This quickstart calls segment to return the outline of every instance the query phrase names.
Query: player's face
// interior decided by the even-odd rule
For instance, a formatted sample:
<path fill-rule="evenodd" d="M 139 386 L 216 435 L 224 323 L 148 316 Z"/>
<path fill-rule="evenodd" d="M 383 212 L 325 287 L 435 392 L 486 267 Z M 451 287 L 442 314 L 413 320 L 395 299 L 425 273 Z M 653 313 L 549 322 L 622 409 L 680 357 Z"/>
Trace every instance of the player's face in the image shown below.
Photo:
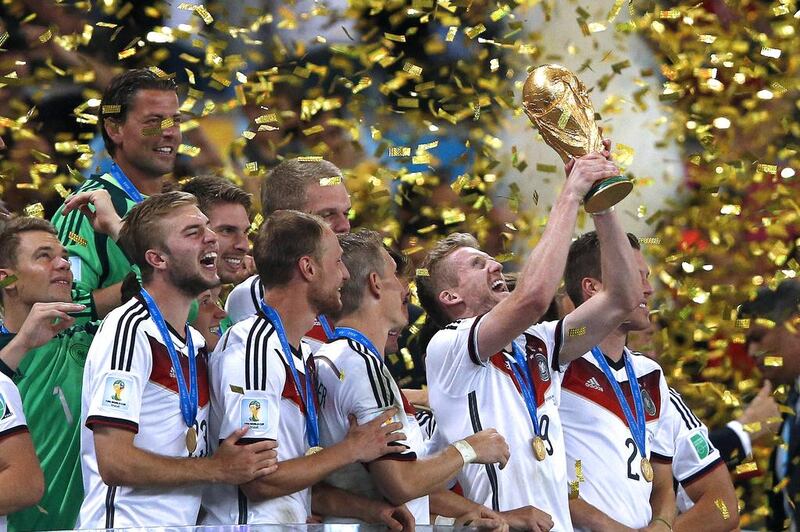
<path fill-rule="evenodd" d="M 469 316 L 477 315 L 489 311 L 510 294 L 502 274 L 502 265 L 487 254 L 477 249 L 468 247 L 461 247 L 452 252 L 445 260 L 449 262 L 448 266 L 452 268 L 459 284 L 451 290 L 461 298 Z"/>
<path fill-rule="evenodd" d="M 73 278 L 70 268 L 67 251 L 61 244 L 56 236 L 44 231 L 29 231 L 18 234 L 20 242 L 17 252 L 16 268 L 3 270 L 8 275 L 16 275 L 17 280 L 5 290 L 16 291 L 16 298 L 21 302 L 28 305 L 49 302 L 72 302 L 71 291 Z"/>
<path fill-rule="evenodd" d="M 321 217 L 331 228 L 335 234 L 344 234 L 350 232 L 349 214 L 351 207 L 350 197 L 345 186 L 341 183 L 325 187 L 315 183 L 306 188 L 306 202 L 305 211 Z"/>
<path fill-rule="evenodd" d="M 217 264 L 218 276 L 223 284 L 231 284 L 239 281 L 245 268 L 244 263 L 245 256 L 249 249 L 248 234 L 250 223 L 246 210 L 243 206 L 237 203 L 222 203 L 214 206 L 208 211 L 210 227 L 217 235 L 219 250 Z"/>
<path fill-rule="evenodd" d="M 114 159 L 136 169 L 145 176 L 157 178 L 173 171 L 178 147 L 181 143 L 180 122 L 181 118 L 177 94 L 171 91 L 157 90 L 141 90 L 136 93 L 123 123 L 117 127 L 110 128 L 109 134 L 116 145 Z M 161 129 L 163 121 L 170 118 L 175 122 L 169 127 Z"/>
<path fill-rule="evenodd" d="M 166 263 L 168 276 L 172 285 L 178 288 L 188 295 L 196 297 L 206 290 L 218 286 L 220 282 L 217 272 L 216 262 L 218 254 L 218 244 L 216 235 L 209 227 L 208 218 L 195 206 L 189 205 L 177 209 L 173 215 L 164 219 L 165 230 L 169 232 L 165 243 L 167 259 Z"/>
<path fill-rule="evenodd" d="M 797 332 L 800 327 L 800 320 L 796 317 L 787 322 L 768 329 L 761 326 L 752 329 L 748 334 L 748 352 L 756 361 L 764 377 L 769 379 L 775 384 L 792 384 L 800 374 L 800 332 Z M 781 365 L 775 365 L 779 359 Z M 767 357 L 773 357 L 769 361 Z"/>
<path fill-rule="evenodd" d="M 332 230 L 326 230 L 323 234 L 320 256 L 318 263 L 319 274 L 315 279 L 309 296 L 311 305 L 317 314 L 327 314 L 338 311 L 342 308 L 341 295 L 341 289 L 344 283 L 349 277 L 349 273 L 342 259 L 342 251 L 337 238 Z"/>
<path fill-rule="evenodd" d="M 381 275 L 381 279 L 385 292 L 385 298 L 383 298 L 383 312 L 390 324 L 393 331 L 401 331 L 408 323 L 408 310 L 407 305 L 409 293 L 407 281 L 398 276 L 396 263 L 385 249 L 381 250 L 384 261 L 384 270 Z"/>
<path fill-rule="evenodd" d="M 651 326 L 650 317 L 649 300 L 653 292 L 653 288 L 649 281 L 650 270 L 640 250 L 634 250 L 634 260 L 640 276 L 641 288 L 641 299 L 639 305 L 630 315 L 623 326 L 626 330 L 633 331 L 645 330 Z"/>
<path fill-rule="evenodd" d="M 213 350 L 219 338 L 218 333 L 220 323 L 227 315 L 220 303 L 220 296 L 221 286 L 216 287 L 202 292 L 198 298 L 198 312 L 197 317 L 192 325 L 203 335 L 206 340 L 206 345 L 209 350 Z"/>

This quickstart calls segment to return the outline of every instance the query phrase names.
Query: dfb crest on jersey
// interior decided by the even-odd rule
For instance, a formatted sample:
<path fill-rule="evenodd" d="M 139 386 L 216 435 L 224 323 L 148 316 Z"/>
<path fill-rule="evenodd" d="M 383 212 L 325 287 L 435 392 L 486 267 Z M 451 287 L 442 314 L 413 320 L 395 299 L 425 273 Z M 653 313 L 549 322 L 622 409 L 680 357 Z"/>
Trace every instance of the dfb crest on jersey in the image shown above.
<path fill-rule="evenodd" d="M 542 381 L 546 382 L 550 380 L 550 374 L 546 356 L 542 352 L 537 352 L 534 356 L 535 361 Z"/>
<path fill-rule="evenodd" d="M 652 416 L 656 416 L 656 406 L 652 398 L 649 393 L 645 388 L 641 388 L 641 394 L 643 401 L 645 409 L 648 415 Z"/>

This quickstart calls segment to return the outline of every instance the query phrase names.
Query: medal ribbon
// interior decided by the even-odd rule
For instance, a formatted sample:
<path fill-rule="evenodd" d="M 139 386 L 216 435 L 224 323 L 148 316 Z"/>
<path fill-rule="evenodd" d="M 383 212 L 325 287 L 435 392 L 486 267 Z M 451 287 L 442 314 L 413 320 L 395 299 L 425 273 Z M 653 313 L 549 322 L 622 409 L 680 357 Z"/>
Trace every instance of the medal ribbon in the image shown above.
<path fill-rule="evenodd" d="M 11 334 L 9 330 L 6 328 L 4 324 L 0 324 L 0 334 Z"/>
<path fill-rule="evenodd" d="M 537 413 L 537 407 L 535 397 L 535 391 L 528 365 L 522 351 L 512 339 L 512 349 L 515 363 L 510 365 L 515 377 L 518 382 L 530 417 L 533 425 L 535 435 L 541 437 Z"/>
<path fill-rule="evenodd" d="M 121 170 L 116 163 L 113 163 L 111 167 L 111 173 L 112 175 L 129 198 L 135 203 L 141 203 L 144 199 L 144 197 L 133 184 L 129 179 Z"/>
<path fill-rule="evenodd" d="M 646 459 L 646 422 L 639 384 L 627 353 L 623 351 L 623 359 L 625 363 L 625 368 L 633 399 L 636 417 L 634 418 L 633 414 L 619 384 L 614 376 L 604 355 L 596 345 L 591 351 L 594 357 L 610 384 L 622 409 L 635 443 L 642 459 Z"/>
<path fill-rule="evenodd" d="M 380 356 L 380 352 L 370 340 L 361 332 L 355 329 L 347 327 L 337 327 L 332 333 L 331 340 L 346 338 L 353 340 L 365 346 L 370 353 L 381 362 L 383 357 Z"/>
<path fill-rule="evenodd" d="M 316 407 L 313 394 L 314 390 L 311 382 L 311 378 L 305 361 L 303 361 L 305 373 L 305 398 L 304 398 L 299 376 L 293 358 L 293 354 L 287 338 L 282 321 L 277 311 L 272 307 L 266 304 L 263 299 L 260 302 L 260 307 L 262 311 L 274 327 L 279 339 L 285 357 L 288 362 L 297 391 L 301 400 L 305 404 L 306 414 L 307 440 L 310 447 L 319 447 L 319 431 Z"/>
<path fill-rule="evenodd" d="M 197 363 L 192 338 L 188 324 L 185 325 L 186 343 L 188 351 L 188 359 L 190 386 L 188 390 L 181 367 L 179 356 L 176 350 L 166 323 L 156 303 L 145 289 L 141 288 L 140 293 L 156 326 L 160 333 L 168 352 L 175 374 L 179 393 L 181 414 L 187 427 L 192 427 L 196 419 L 198 407 Z"/>
<path fill-rule="evenodd" d="M 331 340 L 335 338 L 335 329 L 331 327 L 331 325 L 327 318 L 324 314 L 317 315 L 317 319 L 324 331 L 327 339 Z"/>

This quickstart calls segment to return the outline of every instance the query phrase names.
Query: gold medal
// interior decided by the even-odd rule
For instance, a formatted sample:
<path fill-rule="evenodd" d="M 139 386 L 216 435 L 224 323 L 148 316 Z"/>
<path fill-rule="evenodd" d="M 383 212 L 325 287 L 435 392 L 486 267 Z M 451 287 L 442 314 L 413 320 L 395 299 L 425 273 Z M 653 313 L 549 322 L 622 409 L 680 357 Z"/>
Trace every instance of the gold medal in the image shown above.
<path fill-rule="evenodd" d="M 190 427 L 186 433 L 185 440 L 187 449 L 190 454 L 195 452 L 197 445 L 197 433 L 194 427 Z"/>
<path fill-rule="evenodd" d="M 650 462 L 647 458 L 642 458 L 640 467 L 642 474 L 644 478 L 647 482 L 652 482 L 653 478 L 654 478 L 654 474 L 652 466 Z"/>
<path fill-rule="evenodd" d="M 310 447 L 305 453 L 305 456 L 310 456 L 319 452 L 323 450 L 323 448 L 319 446 L 312 446 L 314 447 Z"/>
<path fill-rule="evenodd" d="M 538 461 L 543 461 L 546 456 L 546 448 L 543 439 L 537 435 L 532 440 L 532 445 L 533 453 L 535 457 Z"/>

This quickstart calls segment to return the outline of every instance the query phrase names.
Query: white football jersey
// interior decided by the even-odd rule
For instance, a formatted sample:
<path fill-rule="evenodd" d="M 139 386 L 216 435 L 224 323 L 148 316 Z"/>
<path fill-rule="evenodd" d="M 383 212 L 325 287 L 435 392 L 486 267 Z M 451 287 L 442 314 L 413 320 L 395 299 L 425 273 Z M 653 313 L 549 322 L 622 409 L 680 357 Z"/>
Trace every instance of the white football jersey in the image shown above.
<path fill-rule="evenodd" d="M 28 432 L 26 421 L 23 410 L 20 394 L 12 380 L 5 374 L 0 371 L 0 440 L 22 433 Z M 0 532 L 4 532 L 7 528 L 7 519 L 5 515 L 0 515 Z"/>
<path fill-rule="evenodd" d="M 625 416 L 611 385 L 590 352 L 571 363 L 564 374 L 560 409 L 565 439 L 569 480 L 574 483 L 577 479 L 580 497 L 620 523 L 635 528 L 646 527 L 651 519 L 650 495 L 653 483 L 645 481 L 641 471 L 641 458 Z M 669 416 L 670 405 L 668 388 L 661 368 L 656 362 L 642 355 L 633 354 L 625 348 L 638 382 L 646 421 L 646 454 L 651 460 L 671 461 L 673 453 L 672 443 L 659 435 L 660 427 Z M 618 362 L 607 359 L 614 377 L 619 384 L 633 414 L 635 410 L 625 367 L 624 361 L 621 357 Z M 575 465 L 580 460 L 580 469 Z"/>
<path fill-rule="evenodd" d="M 263 286 L 258 275 L 253 275 L 235 287 L 227 297 L 225 308 L 231 323 L 235 324 L 257 314 L 260 308 L 260 302 L 264 296 Z M 314 325 L 306 334 L 303 339 L 314 354 L 328 339 L 322 326 L 316 318 Z"/>
<path fill-rule="evenodd" d="M 670 387 L 669 391 L 672 408 L 668 411 L 670 415 L 665 418 L 659 437 L 674 440 L 674 454 L 672 464 L 673 475 L 679 483 L 677 498 L 679 511 L 684 512 L 691 508 L 694 504 L 688 496 L 683 488 L 724 463 L 719 452 L 711 443 L 707 428 L 684 402 L 680 394 Z"/>
<path fill-rule="evenodd" d="M 210 426 L 212 449 L 242 426 L 250 427 L 244 441 L 278 440 L 278 461 L 283 462 L 304 456 L 308 448 L 304 400 L 305 389 L 299 393 L 274 325 L 260 313 L 232 326 L 220 340 L 210 358 L 210 370 L 212 409 Z M 310 489 L 304 489 L 289 495 L 260 502 L 251 502 L 237 486 L 215 485 L 207 487 L 203 497 L 203 506 L 208 512 L 202 524 L 207 525 L 305 523 L 310 513 Z M 307 345 L 301 341 L 302 354 L 294 351 L 290 353 L 304 388 L 305 360 L 313 379 L 314 363 Z"/>
<path fill-rule="evenodd" d="M 82 399 L 81 461 L 85 496 L 76 528 L 110 528 L 192 526 L 196 524 L 202 492 L 202 485 L 149 488 L 106 485 L 99 474 L 92 428 L 104 425 L 135 432 L 134 446 L 149 452 L 171 457 L 202 457 L 208 454 L 208 421 L 209 399 L 207 363 L 203 335 L 190 327 L 197 363 L 198 409 L 194 427 L 197 432 L 197 448 L 190 454 L 186 444 L 187 427 L 182 416 L 177 381 L 167 348 L 143 301 L 137 296 L 111 312 L 103 321 L 89 349 L 84 372 Z M 182 335 L 170 328 L 171 339 L 179 356 L 184 379 L 189 386 L 188 348 Z"/>
<path fill-rule="evenodd" d="M 368 351 L 367 347 L 351 339 L 343 338 L 322 346 L 315 356 L 319 377 L 319 400 L 321 408 L 320 426 L 322 446 L 330 446 L 340 442 L 345 438 L 350 426 L 348 416 L 353 414 L 359 424 L 367 423 L 392 406 L 396 406 L 399 412 L 392 421 L 401 422 L 406 439 L 397 444 L 397 452 L 384 456 L 379 460 L 414 460 L 425 456 L 426 445 L 422 432 L 415 416 L 415 410 L 405 398 L 384 363 Z M 329 476 L 326 481 L 334 486 L 368 498 L 382 500 L 383 496 L 370 475 L 365 464 L 357 463 L 348 465 Z M 429 512 L 428 497 L 424 496 L 405 503 L 419 525 L 429 525 Z M 352 522 L 352 519 L 327 518 L 326 522 Z"/>
<path fill-rule="evenodd" d="M 562 430 L 558 408 L 563 367 L 558 364 L 558 352 L 562 342 L 561 321 L 534 325 L 514 340 L 525 355 L 534 386 L 538 421 L 548 456 L 542 461 L 537 461 L 532 450 L 533 424 L 511 366 L 514 362 L 513 354 L 506 350 L 494 354 L 484 363 L 478 356 L 477 341 L 478 329 L 485 315 L 456 321 L 437 333 L 428 345 L 426 363 L 430 404 L 437 420 L 437 427 L 450 442 L 462 439 L 484 429 L 494 428 L 506 438 L 512 457 L 503 471 L 494 465 L 468 464 L 457 477 L 466 498 L 493 509 L 503 511 L 531 505 L 552 515 L 556 531 L 573 530 L 569 513 L 567 475 Z"/>

